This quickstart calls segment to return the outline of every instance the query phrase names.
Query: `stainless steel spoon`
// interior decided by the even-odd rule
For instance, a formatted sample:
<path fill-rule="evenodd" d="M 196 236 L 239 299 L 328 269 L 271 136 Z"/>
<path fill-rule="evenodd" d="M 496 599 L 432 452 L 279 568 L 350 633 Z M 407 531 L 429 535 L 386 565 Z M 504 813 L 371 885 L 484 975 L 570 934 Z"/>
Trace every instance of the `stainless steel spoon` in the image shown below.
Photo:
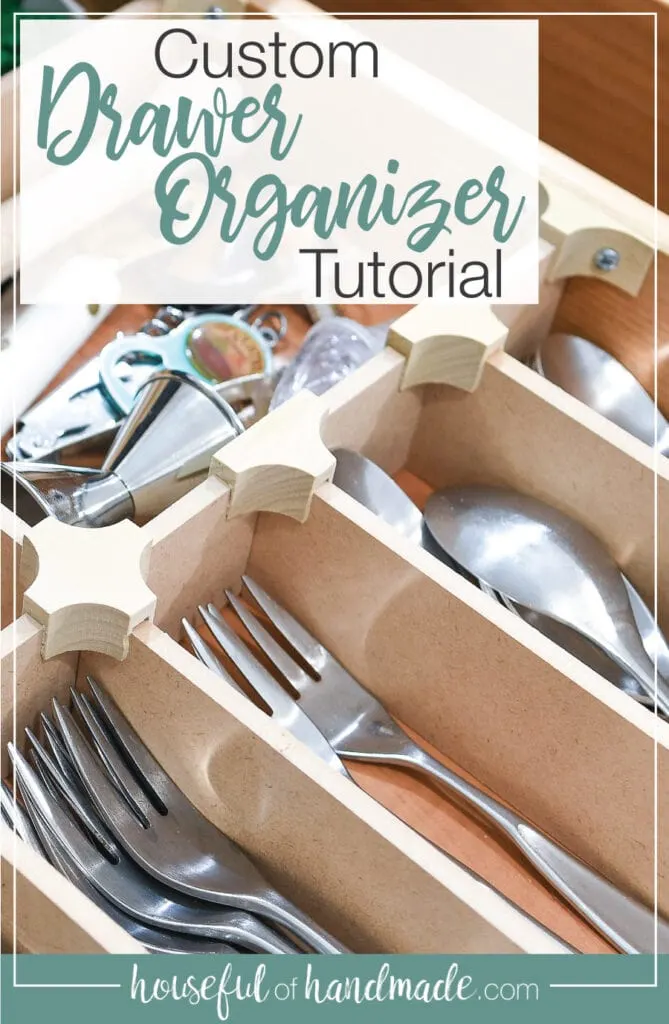
<path fill-rule="evenodd" d="M 423 514 L 393 479 L 375 463 L 358 453 L 344 449 L 335 449 L 332 454 L 338 459 L 333 482 L 339 487 L 415 543 L 428 549 L 437 557 L 449 563 L 457 572 L 460 568 L 436 543 L 423 526 Z M 532 625 L 608 680 L 645 706 L 652 707 L 654 703 L 634 677 L 626 673 L 601 650 L 579 632 L 535 611 L 524 608 L 480 581 L 474 580 L 484 592 Z M 651 660 L 657 658 L 659 674 L 669 679 L 669 647 L 651 612 L 629 580 L 622 575 L 634 616 L 646 652 Z"/>
<path fill-rule="evenodd" d="M 649 709 L 654 709 L 654 701 L 640 686 L 635 677 L 628 674 L 599 647 L 579 632 L 569 626 L 515 603 L 503 595 L 482 584 L 480 588 L 490 596 L 589 667 L 637 701 Z M 644 612 L 634 618 L 639 627 L 640 619 L 643 624 L 649 616 L 653 627 L 653 640 L 657 635 L 659 645 L 669 655 L 663 638 L 643 601 L 639 598 Z M 658 671 L 663 674 L 662 663 L 669 664 L 664 657 L 658 657 Z M 644 642 L 648 655 L 653 658 L 653 646 L 648 647 Z"/>
<path fill-rule="evenodd" d="M 340 448 L 332 451 L 337 461 L 333 481 L 338 487 L 419 546 L 423 546 L 423 516 L 420 510 L 392 478 L 374 462 L 356 452 Z"/>
<path fill-rule="evenodd" d="M 461 568 L 442 548 L 438 547 L 423 526 L 423 514 L 402 489 L 381 467 L 357 452 L 351 452 L 346 449 L 334 449 L 332 453 L 337 460 L 334 478 L 335 484 L 410 540 L 447 561 L 456 569 Z M 669 678 L 669 646 L 658 626 L 652 613 L 625 575 L 621 572 L 637 627 L 646 652 L 652 660 L 657 656 L 660 675 Z M 651 702 L 634 678 L 626 675 L 607 655 L 602 655 L 597 649 L 600 667 L 594 670 L 643 701 Z M 561 626 L 559 643 L 583 660 L 584 640 L 580 633 Z M 474 580 L 485 592 L 517 614 L 521 613 L 521 607 L 486 585 Z M 549 629 L 548 624 L 539 625 L 540 616 L 534 611 L 526 609 L 532 617 L 532 625 L 544 633 Z M 567 642 L 568 636 L 579 646 L 576 650 Z M 607 662 L 607 671 L 603 671 L 603 657 Z"/>
<path fill-rule="evenodd" d="M 643 645 L 621 572 L 599 540 L 582 525 L 547 504 L 517 492 L 481 486 L 446 489 L 432 495 L 426 506 L 425 521 L 431 534 L 450 556 L 470 573 L 514 602 L 575 629 L 596 644 L 623 669 L 634 677 L 647 695 L 655 697 L 654 666 Z M 657 705 L 665 714 L 669 713 L 669 684 L 658 675 L 657 686 Z"/>
<path fill-rule="evenodd" d="M 610 354 L 586 339 L 571 334 L 555 333 L 543 341 L 530 363 L 538 373 L 650 446 L 656 445 L 661 454 L 669 455 L 669 424 L 635 376 Z M 656 436 L 656 414 L 657 418 L 657 441 Z"/>
<path fill-rule="evenodd" d="M 623 580 L 625 584 L 636 623 L 645 649 L 651 661 L 656 661 L 658 672 L 665 680 L 669 680 L 669 646 L 652 613 L 632 584 L 623 573 Z"/>

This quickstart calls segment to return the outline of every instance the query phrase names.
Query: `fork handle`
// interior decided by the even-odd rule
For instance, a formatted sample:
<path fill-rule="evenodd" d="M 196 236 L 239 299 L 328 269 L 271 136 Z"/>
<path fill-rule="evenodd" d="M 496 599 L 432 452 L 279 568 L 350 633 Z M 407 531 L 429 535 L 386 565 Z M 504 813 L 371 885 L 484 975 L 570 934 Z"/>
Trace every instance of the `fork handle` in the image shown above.
<path fill-rule="evenodd" d="M 285 927 L 295 936 L 315 952 L 321 954 L 343 954 L 351 952 L 329 933 L 318 925 L 306 914 L 281 894 L 274 890 L 257 900 L 257 904 L 254 908 L 255 913 L 260 914 L 272 921 Z"/>
<path fill-rule="evenodd" d="M 402 754 L 379 758 L 420 772 L 475 809 L 481 817 L 492 823 L 507 836 L 539 873 L 587 920 L 622 953 L 654 953 L 655 921 L 653 912 L 640 902 L 627 895 L 522 818 L 476 786 L 457 775 L 409 740 Z M 669 952 L 669 924 L 658 919 L 658 948 L 660 952 Z"/>

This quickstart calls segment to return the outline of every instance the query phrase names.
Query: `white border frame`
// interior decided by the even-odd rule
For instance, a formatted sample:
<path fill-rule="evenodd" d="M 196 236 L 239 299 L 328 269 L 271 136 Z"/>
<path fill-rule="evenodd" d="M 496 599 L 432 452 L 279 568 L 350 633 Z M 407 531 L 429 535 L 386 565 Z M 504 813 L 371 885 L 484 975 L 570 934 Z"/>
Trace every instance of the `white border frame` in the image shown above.
<path fill-rule="evenodd" d="M 510 18 L 539 20 L 544 17 L 649 17 L 653 19 L 654 140 L 653 164 L 654 256 L 653 321 L 654 345 L 654 391 L 656 418 L 658 414 L 657 395 L 658 379 L 658 217 L 659 138 L 658 121 L 658 12 L 591 11 L 573 12 L 411 12 L 385 12 L 337 11 L 337 17 L 363 20 L 387 17 L 416 19 L 425 18 L 456 20 L 472 17 L 500 20 Z M 652 983 L 549 983 L 549 989 L 613 989 L 658 988 L 659 959 L 658 952 L 659 825 L 658 818 L 658 718 L 656 714 L 654 734 L 654 911 L 655 925 L 654 978 Z M 121 983 L 18 983 L 17 978 L 17 955 L 16 940 L 17 908 L 16 861 L 15 857 L 12 874 L 13 888 L 13 988 L 122 988 Z M 13 218 L 13 275 L 15 280 L 18 272 L 18 217 L 17 190 L 18 148 L 16 144 L 19 98 L 17 88 L 13 95 L 14 141 L 12 176 Z M 95 18 L 110 16 L 125 18 L 161 19 L 203 18 L 204 11 L 114 12 L 85 12 L 84 16 Z M 653 450 L 654 480 L 654 616 L 657 623 L 659 545 L 658 540 L 658 451 L 656 446 Z M 13 12 L 13 38 L 14 66 L 17 67 L 18 29 L 21 20 L 39 17 L 53 18 L 56 12 Z M 15 744 L 17 739 L 16 704 L 16 590 L 14 586 L 12 628 L 14 641 L 13 660 L 14 680 L 12 738 Z M 223 11 L 221 16 L 239 18 L 266 17 L 266 12 Z M 326 11 L 300 12 L 299 17 L 332 17 Z M 15 329 L 18 298 L 15 290 L 13 298 L 12 321 Z M 18 568 L 15 546 L 12 563 L 13 576 L 16 581 Z M 58 17 L 83 17 L 80 12 L 61 12 Z M 16 430 L 16 409 L 13 403 L 12 420 Z M 656 656 L 654 665 L 656 690 L 658 669 Z M 14 832 L 13 844 L 16 851 L 17 836 Z M 16 801 L 16 782 L 14 778 L 13 791 Z"/>

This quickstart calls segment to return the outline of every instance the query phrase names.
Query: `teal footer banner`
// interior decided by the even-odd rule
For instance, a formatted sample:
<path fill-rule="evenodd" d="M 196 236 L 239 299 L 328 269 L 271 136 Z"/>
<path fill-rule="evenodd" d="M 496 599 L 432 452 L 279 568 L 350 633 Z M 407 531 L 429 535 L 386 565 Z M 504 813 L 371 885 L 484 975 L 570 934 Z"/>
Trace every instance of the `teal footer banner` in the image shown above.
<path fill-rule="evenodd" d="M 371 1022 L 435 1022 L 447 1019 L 471 1022 L 530 1022 L 574 1024 L 606 1015 L 607 1024 L 617 1021 L 667 1021 L 669 1006 L 669 956 L 659 957 L 657 977 L 652 956 L 367 956 L 181 956 L 2 956 L 2 1008 L 4 1021 L 31 1024 L 50 1020 L 93 1021 L 97 1024 L 139 1024 L 231 1021 L 240 1024 L 289 1019 L 297 1023 Z"/>

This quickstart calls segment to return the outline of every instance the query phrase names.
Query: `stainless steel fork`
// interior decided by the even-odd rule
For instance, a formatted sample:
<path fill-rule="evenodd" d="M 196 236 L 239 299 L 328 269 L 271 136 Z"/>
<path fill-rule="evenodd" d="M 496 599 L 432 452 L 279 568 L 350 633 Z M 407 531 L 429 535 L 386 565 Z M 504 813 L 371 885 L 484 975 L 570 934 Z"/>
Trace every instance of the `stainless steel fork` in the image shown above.
<path fill-rule="evenodd" d="M 340 758 L 318 728 L 283 688 L 254 656 L 236 635 L 213 605 L 207 607 L 199 606 L 199 612 L 214 637 L 225 650 L 234 650 L 236 663 L 247 679 L 252 680 L 252 687 L 271 710 L 274 720 L 315 752 L 323 761 L 340 774 L 350 777 Z M 194 652 L 201 661 L 244 695 L 241 689 L 192 626 L 184 619 L 182 625 Z"/>
<path fill-rule="evenodd" d="M 626 894 L 513 811 L 440 763 L 413 741 L 372 694 L 357 681 L 294 617 L 272 599 L 258 584 L 245 575 L 243 583 L 264 614 L 312 672 L 308 672 L 274 638 L 245 604 L 229 591 L 227 597 L 246 629 L 298 696 L 300 706 L 342 758 L 388 764 L 418 772 L 432 780 L 454 798 L 473 809 L 480 818 L 492 824 L 519 849 L 529 862 L 575 909 L 621 951 L 631 953 L 653 953 L 655 946 L 655 919 L 652 910 Z M 236 648 L 223 633 L 218 641 L 244 675 L 246 662 L 238 658 Z M 658 920 L 658 943 L 660 952 L 669 952 L 669 922 Z"/>
<path fill-rule="evenodd" d="M 13 792 L 4 780 L 0 780 L 0 809 L 2 820 L 10 828 L 31 848 L 44 857 L 44 849 L 40 841 L 40 837 L 34 827 L 30 817 L 15 799 Z"/>
<path fill-rule="evenodd" d="M 300 950 L 251 915 L 238 910 L 227 910 L 178 894 L 146 874 L 118 848 L 115 861 L 109 860 L 86 835 L 71 812 L 69 797 L 65 797 L 61 782 L 57 772 L 52 775 L 53 763 L 44 758 L 43 749 L 38 756 L 42 768 L 46 770 L 58 790 L 57 796 L 53 786 L 45 786 L 20 752 L 9 743 L 8 748 L 22 795 L 34 821 L 41 821 L 56 845 L 101 894 L 124 913 L 156 928 L 237 944 L 265 953 L 294 953 Z"/>
<path fill-rule="evenodd" d="M 87 678 L 94 701 L 74 690 L 71 696 L 97 751 L 95 756 L 70 712 L 54 701 L 54 715 L 68 753 L 101 819 L 130 856 L 155 878 L 190 896 L 257 914 L 279 924 L 317 953 L 346 953 L 346 948 L 269 884 L 246 853 L 199 812 L 173 783 L 108 695 L 91 677 Z"/>
<path fill-rule="evenodd" d="M 491 891 L 517 913 L 521 915 L 546 937 L 555 944 L 554 952 L 569 953 L 576 953 L 577 951 L 511 901 L 502 893 L 466 865 L 453 859 L 440 847 L 426 839 L 447 860 L 454 863 L 478 883 Z M 183 619 L 184 628 L 194 651 L 203 663 L 214 672 L 225 679 L 244 696 L 246 695 L 229 674 L 204 639 Z M 330 753 L 327 763 L 337 762 L 334 766 L 338 771 L 338 764 L 346 771 L 341 761 L 334 752 L 325 738 L 319 730 L 319 743 L 315 746 L 305 739 L 305 733 L 301 730 L 299 735 L 293 727 L 295 717 L 281 717 L 274 715 L 283 727 L 289 729 L 295 737 L 307 742 L 311 749 L 321 757 L 320 750 L 325 746 Z M 209 609 L 199 608 L 201 615 L 208 611 L 205 620 L 216 623 L 221 618 L 214 606 L 210 604 Z M 247 666 L 255 684 L 256 678 L 255 667 L 264 668 L 248 650 L 249 661 Z M 277 681 L 270 677 L 272 682 L 300 713 L 305 718 L 304 712 L 299 709 L 299 704 L 289 697 Z M 214 630 L 214 634 L 223 635 L 218 630 Z M 267 703 L 267 694 L 263 700 Z M 250 683 L 252 691 L 255 686 Z"/>
<path fill-rule="evenodd" d="M 13 800 L 13 795 L 3 781 L 3 817 L 5 817 L 5 801 L 9 795 L 11 824 L 19 836 L 43 856 L 94 903 L 142 945 L 147 952 L 158 954 L 206 954 L 221 953 L 234 954 L 239 950 L 224 942 L 168 931 L 147 925 L 125 913 L 102 895 L 68 855 L 66 850 L 49 831 L 37 812 L 24 810 L 19 803 Z M 33 766 L 44 786 L 50 789 L 52 797 L 56 795 L 45 772 L 35 762 Z"/>

